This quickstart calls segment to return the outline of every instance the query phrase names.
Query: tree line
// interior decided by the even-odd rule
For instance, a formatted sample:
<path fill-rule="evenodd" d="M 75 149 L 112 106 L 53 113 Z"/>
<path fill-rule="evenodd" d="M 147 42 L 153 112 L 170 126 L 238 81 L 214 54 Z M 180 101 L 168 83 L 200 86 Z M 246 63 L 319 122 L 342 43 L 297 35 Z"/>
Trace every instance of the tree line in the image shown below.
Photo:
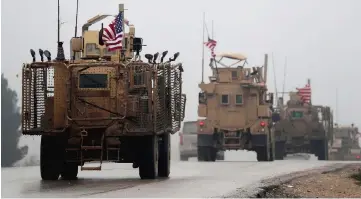
<path fill-rule="evenodd" d="M 8 81 L 2 73 L 1 78 L 1 125 L 1 167 L 13 167 L 14 163 L 22 159 L 27 155 L 28 151 L 28 146 L 18 147 L 18 143 L 21 136 L 20 128 L 21 126 L 21 116 L 20 109 L 17 105 L 18 101 L 18 97 L 16 92 L 9 87 Z"/>

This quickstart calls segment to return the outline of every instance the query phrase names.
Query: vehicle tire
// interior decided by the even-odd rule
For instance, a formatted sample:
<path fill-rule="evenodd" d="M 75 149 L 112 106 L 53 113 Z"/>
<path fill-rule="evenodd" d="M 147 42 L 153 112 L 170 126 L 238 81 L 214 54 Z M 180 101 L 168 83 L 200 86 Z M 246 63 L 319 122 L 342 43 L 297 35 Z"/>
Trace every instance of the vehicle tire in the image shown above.
<path fill-rule="evenodd" d="M 217 157 L 216 160 L 224 160 L 225 158 L 225 156 L 223 155 L 218 155 L 217 153 Z"/>
<path fill-rule="evenodd" d="M 63 168 L 63 172 L 62 170 L 61 175 L 62 179 L 67 180 L 75 180 L 77 179 L 78 171 L 78 164 L 76 163 L 65 163 Z"/>
<path fill-rule="evenodd" d="M 161 177 L 169 177 L 170 172 L 171 156 L 171 147 L 170 134 L 168 133 L 161 135 L 161 139 L 159 143 L 159 150 L 158 171 L 158 176 Z"/>
<path fill-rule="evenodd" d="M 204 153 L 204 147 L 197 147 L 197 157 L 198 161 L 204 161 L 205 160 Z"/>
<path fill-rule="evenodd" d="M 209 159 L 209 161 L 213 161 L 212 162 L 216 161 L 217 155 L 217 149 L 213 147 L 208 147 Z"/>
<path fill-rule="evenodd" d="M 327 160 L 328 152 L 327 145 L 327 141 L 325 140 L 314 140 L 311 142 L 313 146 L 312 147 L 314 148 L 315 154 L 318 158 L 318 160 Z"/>
<path fill-rule="evenodd" d="M 151 136 L 143 136 L 143 143 L 142 141 L 143 147 L 143 151 L 139 154 L 141 154 L 139 168 L 139 175 L 141 179 L 155 179 L 158 175 L 158 137 L 154 135 L 149 135 Z"/>
<path fill-rule="evenodd" d="M 268 158 L 268 153 L 270 152 L 267 148 L 266 146 L 261 146 L 263 147 L 257 147 L 253 150 L 257 153 L 257 161 L 270 161 L 269 156 Z"/>
<path fill-rule="evenodd" d="M 283 141 L 277 141 L 275 144 L 275 160 L 283 160 L 285 155 L 285 142 Z"/>
<path fill-rule="evenodd" d="M 215 161 L 216 159 L 217 152 L 215 148 L 211 147 L 198 147 L 198 160 L 201 161 Z"/>
<path fill-rule="evenodd" d="M 62 172 L 62 167 L 64 163 L 64 156 L 65 150 L 63 142 L 62 144 L 63 139 L 59 138 L 59 136 L 52 136 L 42 135 L 41 137 L 40 152 L 40 172 L 42 180 L 58 180 L 61 170 Z"/>

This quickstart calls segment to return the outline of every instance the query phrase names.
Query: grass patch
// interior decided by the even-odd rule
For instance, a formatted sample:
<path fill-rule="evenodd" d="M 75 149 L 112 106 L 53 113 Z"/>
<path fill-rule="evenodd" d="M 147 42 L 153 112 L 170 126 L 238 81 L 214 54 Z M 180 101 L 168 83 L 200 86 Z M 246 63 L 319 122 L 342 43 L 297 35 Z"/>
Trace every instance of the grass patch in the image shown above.
<path fill-rule="evenodd" d="M 353 173 L 350 177 L 357 181 L 357 183 L 360 187 L 361 185 L 361 171 L 357 172 L 359 173 L 354 174 Z"/>

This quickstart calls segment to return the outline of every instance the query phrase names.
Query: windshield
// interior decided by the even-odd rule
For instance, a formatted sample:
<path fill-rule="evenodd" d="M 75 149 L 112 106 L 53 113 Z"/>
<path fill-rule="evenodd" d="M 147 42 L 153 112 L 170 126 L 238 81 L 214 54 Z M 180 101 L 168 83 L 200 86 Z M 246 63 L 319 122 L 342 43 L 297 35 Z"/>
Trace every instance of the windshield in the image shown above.
<path fill-rule="evenodd" d="M 79 88 L 107 88 L 108 86 L 108 75 L 106 74 L 80 74 L 79 77 Z"/>
<path fill-rule="evenodd" d="M 301 111 L 292 111 L 292 117 L 295 118 L 302 118 L 303 116 L 303 112 Z"/>
<path fill-rule="evenodd" d="M 196 122 L 186 122 L 188 123 L 184 123 L 183 128 L 183 130 L 182 130 L 184 134 L 196 134 L 197 132 L 197 126 Z"/>

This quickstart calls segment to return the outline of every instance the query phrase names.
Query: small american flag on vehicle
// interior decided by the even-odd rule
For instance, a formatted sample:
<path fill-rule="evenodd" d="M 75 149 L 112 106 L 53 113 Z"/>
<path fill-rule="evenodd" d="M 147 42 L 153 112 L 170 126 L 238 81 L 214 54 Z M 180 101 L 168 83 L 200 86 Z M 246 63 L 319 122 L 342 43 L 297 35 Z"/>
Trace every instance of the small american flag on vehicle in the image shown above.
<path fill-rule="evenodd" d="M 310 103 L 311 101 L 311 88 L 309 84 L 306 84 L 306 86 L 302 88 L 296 88 L 298 91 L 298 95 L 302 96 L 301 97 L 301 100 L 306 103 Z"/>
<path fill-rule="evenodd" d="M 214 40 L 209 38 L 208 36 L 208 41 L 204 43 L 206 47 L 207 46 L 211 51 L 211 56 L 214 57 L 217 55 L 214 53 L 214 48 L 216 47 L 217 43 L 218 42 Z"/>
<path fill-rule="evenodd" d="M 110 23 L 108 27 L 104 28 L 102 39 L 104 42 L 108 50 L 108 51 L 112 51 L 120 49 L 122 49 L 122 43 L 124 31 L 123 22 L 123 12 L 119 12 L 119 13 L 115 19 Z"/>

